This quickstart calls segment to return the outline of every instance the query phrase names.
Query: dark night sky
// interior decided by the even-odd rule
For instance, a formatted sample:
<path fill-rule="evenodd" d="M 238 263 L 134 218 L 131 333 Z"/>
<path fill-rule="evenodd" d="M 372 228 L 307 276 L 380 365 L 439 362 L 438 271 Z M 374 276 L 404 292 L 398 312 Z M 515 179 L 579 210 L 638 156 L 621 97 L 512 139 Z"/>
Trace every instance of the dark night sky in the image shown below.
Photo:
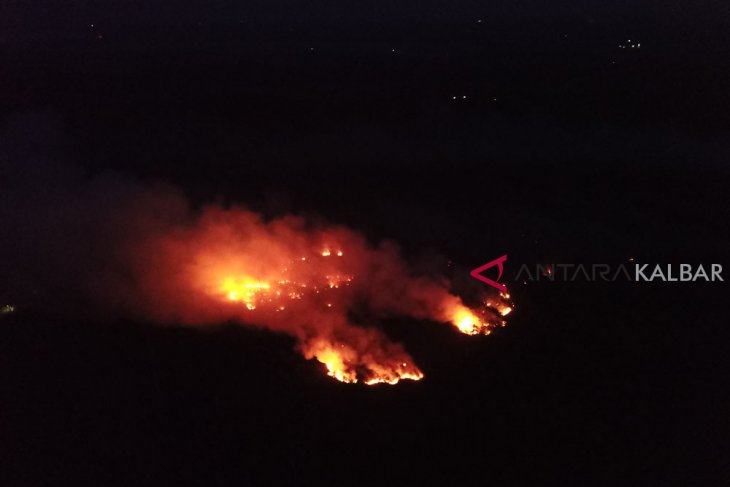
<path fill-rule="evenodd" d="M 624 262 L 630 257 L 649 262 L 728 262 L 730 207 L 730 8 L 726 2 L 546 1 L 90 1 L 0 1 L 0 191 L 33 182 L 54 185 L 56 164 L 93 177 L 120 177 L 175 184 L 194 202 L 238 202 L 269 215 L 293 212 L 345 223 L 373 239 L 394 238 L 415 258 L 432 248 L 468 268 L 507 252 L 512 262 Z M 502 485 L 719 485 L 728 479 L 727 283 L 694 286 L 556 283 L 514 289 L 518 309 L 505 330 L 476 341 L 408 320 L 385 324 L 389 335 L 404 343 L 428 372 L 426 381 L 392 388 L 346 387 L 330 381 L 295 352 L 289 339 L 237 326 L 208 332 L 138 323 L 108 325 L 60 318 L 40 309 L 0 319 L 0 482 L 4 485 L 164 485 L 187 482 L 210 485 L 332 482 L 338 486 L 369 482 L 412 485 L 434 480 Z M 13 284 L 0 277 L 0 300 L 13 296 Z"/>

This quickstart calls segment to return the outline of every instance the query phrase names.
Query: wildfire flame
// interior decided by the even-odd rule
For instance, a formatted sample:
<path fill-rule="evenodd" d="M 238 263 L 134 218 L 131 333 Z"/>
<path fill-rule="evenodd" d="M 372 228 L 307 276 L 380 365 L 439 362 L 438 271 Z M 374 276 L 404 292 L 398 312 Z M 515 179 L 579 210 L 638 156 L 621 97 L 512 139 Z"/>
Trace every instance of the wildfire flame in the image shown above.
<path fill-rule="evenodd" d="M 351 275 L 327 274 L 309 283 L 298 282 L 288 275 L 297 273 L 297 263 L 308 262 L 306 256 L 299 259 L 291 259 L 278 276 L 271 282 L 247 276 L 228 276 L 222 279 L 219 289 L 220 295 L 229 301 L 243 304 L 248 311 L 252 312 L 262 307 L 279 312 L 285 311 L 288 307 L 283 304 L 288 300 L 302 300 L 313 294 L 323 306 L 331 310 L 332 304 L 323 298 L 322 294 L 339 288 L 340 284 L 348 287 L 353 280 Z M 309 345 L 306 355 L 315 358 L 326 367 L 327 375 L 345 383 L 363 382 L 368 385 L 383 383 L 393 385 L 402 380 L 420 380 L 424 375 L 405 354 L 400 358 L 381 360 L 363 359 L 354 348 L 343 343 L 334 343 L 323 340 L 315 340 Z M 510 294 L 500 293 L 499 297 L 485 300 L 483 309 L 475 311 L 462 304 L 460 298 L 449 296 L 453 309 L 450 321 L 460 332 L 469 335 L 489 335 L 496 326 L 504 326 L 505 322 L 494 315 L 505 316 L 514 309 L 509 302 Z M 320 253 L 320 257 L 331 257 L 331 251 L 326 249 Z M 338 251 L 338 256 L 343 256 L 342 251 Z"/>
<path fill-rule="evenodd" d="M 346 383 L 356 383 L 360 381 L 360 375 L 357 369 L 358 360 L 356 351 L 342 344 L 336 345 L 325 343 L 317 343 L 312 352 L 317 360 L 325 365 L 329 376 Z M 423 378 L 423 373 L 414 365 L 404 362 L 392 362 L 388 364 L 377 362 L 368 363 L 369 370 L 361 372 L 365 374 L 362 382 L 368 385 L 383 383 L 394 385 L 401 380 L 419 380 Z"/>
<path fill-rule="evenodd" d="M 512 311 L 508 293 L 493 297 L 472 308 L 450 292 L 448 280 L 420 276 L 409 267 L 393 245 L 371 246 L 357 233 L 342 227 L 311 228 L 302 218 L 286 217 L 266 222 L 257 214 L 241 209 L 209 208 L 193 219 L 130 242 L 131 255 L 121 260 L 126 274 L 134 274 L 133 288 L 114 295 L 115 303 L 123 296 L 131 296 L 130 307 L 147 318 L 159 321 L 202 325 L 231 320 L 294 336 L 304 358 L 317 360 L 331 377 L 344 383 L 395 384 L 403 380 L 419 381 L 425 376 L 401 345 L 390 341 L 379 329 L 351 322 L 351 311 L 362 308 L 369 317 L 405 316 L 452 324 L 459 332 L 469 335 L 490 334 L 495 327 L 505 326 L 504 317 Z"/>
<path fill-rule="evenodd" d="M 256 310 L 282 312 L 288 308 L 284 304 L 287 300 L 295 301 L 305 299 L 314 294 L 315 299 L 328 310 L 333 307 L 325 293 L 339 289 L 340 285 L 347 286 L 353 281 L 353 276 L 338 274 L 327 274 L 308 283 L 296 281 L 290 274 L 298 274 L 297 264 L 309 261 L 306 256 L 298 259 L 292 259 L 272 281 L 257 279 L 250 276 L 228 276 L 222 279 L 219 289 L 219 297 L 224 298 L 231 302 L 243 304 L 247 311 L 252 312 Z M 403 380 L 419 380 L 423 378 L 423 374 L 412 362 L 405 352 L 375 360 L 371 357 L 360 357 L 357 350 L 343 343 L 333 343 L 323 340 L 314 340 L 308 345 L 306 354 L 316 359 L 326 367 L 328 375 L 344 383 L 353 383 L 362 382 L 368 385 L 383 383 L 394 385 Z M 323 250 L 320 257 L 328 257 L 332 255 L 329 250 Z M 343 256 L 343 251 L 336 251 L 339 257 Z"/>

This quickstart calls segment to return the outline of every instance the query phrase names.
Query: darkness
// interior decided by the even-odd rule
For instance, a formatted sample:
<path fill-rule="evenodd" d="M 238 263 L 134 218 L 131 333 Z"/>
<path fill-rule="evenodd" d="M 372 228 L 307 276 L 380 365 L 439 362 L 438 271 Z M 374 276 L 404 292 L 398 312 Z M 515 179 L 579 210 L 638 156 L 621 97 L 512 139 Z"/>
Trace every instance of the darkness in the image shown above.
<path fill-rule="evenodd" d="M 505 253 L 510 276 L 523 263 L 713 263 L 727 267 L 730 238 L 730 8 L 723 2 L 615 2 L 337 1 L 115 1 L 15 1 L 0 4 L 0 163 L 7 168 L 23 164 L 31 175 L 50 160 L 71 164 L 92 177 L 111 173 L 179 186 L 193 202 L 241 203 L 270 217 L 294 212 L 348 225 L 374 240 L 395 239 L 411 260 L 436 251 L 468 270 Z M 724 485 L 730 480 L 727 283 L 548 282 L 508 283 L 517 307 L 507 327 L 488 337 L 466 337 L 434 323 L 395 319 L 385 324 L 388 335 L 406 346 L 427 375 L 422 382 L 372 387 L 336 383 L 295 352 L 293 339 L 226 323 L 208 331 L 135 322 L 108 324 L 64 318 L 21 301 L 17 312 L 0 316 L 0 484 L 11 486 L 62 485 L 221 485 L 332 484 L 645 485 Z M 16 300 L 12 284 L 0 277 L 0 301 Z M 12 171 L 0 170 L 0 191 L 13 188 Z"/>

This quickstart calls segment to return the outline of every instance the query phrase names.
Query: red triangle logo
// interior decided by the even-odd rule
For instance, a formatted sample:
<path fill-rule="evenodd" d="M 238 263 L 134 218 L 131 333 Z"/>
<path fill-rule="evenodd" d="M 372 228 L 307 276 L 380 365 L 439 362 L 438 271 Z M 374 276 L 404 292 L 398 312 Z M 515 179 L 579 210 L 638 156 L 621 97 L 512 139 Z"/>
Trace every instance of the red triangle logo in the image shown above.
<path fill-rule="evenodd" d="M 474 269 L 470 273 L 471 276 L 503 292 L 507 292 L 507 289 L 505 285 L 497 282 L 501 277 L 503 273 L 503 264 L 507 259 L 507 254 L 500 257 Z M 488 278 L 482 275 L 483 271 L 496 266 L 498 267 L 498 272 L 497 281 Z"/>

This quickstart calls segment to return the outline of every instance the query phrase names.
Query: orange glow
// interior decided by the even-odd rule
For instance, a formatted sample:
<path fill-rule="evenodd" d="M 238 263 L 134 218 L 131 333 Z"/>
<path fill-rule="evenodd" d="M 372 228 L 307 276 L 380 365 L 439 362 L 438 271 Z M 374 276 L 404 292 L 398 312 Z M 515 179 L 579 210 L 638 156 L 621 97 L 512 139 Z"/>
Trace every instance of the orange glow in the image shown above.
<path fill-rule="evenodd" d="M 513 306 L 509 300 L 510 296 L 508 293 L 500 293 L 498 297 L 486 299 L 482 308 L 478 310 L 472 310 L 466 306 L 456 297 L 451 304 L 448 319 L 460 332 L 469 335 L 490 335 L 494 327 L 507 325 L 505 321 L 501 319 L 513 311 Z"/>
<path fill-rule="evenodd" d="M 297 348 L 306 359 L 315 359 L 323 365 L 327 375 L 343 383 L 396 384 L 403 380 L 419 381 L 425 376 L 401 345 L 392 341 L 373 323 L 360 323 L 364 316 L 374 319 L 401 316 L 452 324 L 459 332 L 469 335 L 489 335 L 494 328 L 505 325 L 503 318 L 513 310 L 507 293 L 484 300 L 481 307 L 470 307 L 449 291 L 450 285 L 446 279 L 421 276 L 399 254 L 394 245 L 371 246 L 362 236 L 343 227 L 311 228 L 304 220 L 290 217 L 265 222 L 260 216 L 244 210 L 214 209 L 203 212 L 199 219 L 149 240 L 137 254 L 161 256 L 153 265 L 143 258 L 138 266 L 142 291 L 145 298 L 136 300 L 145 308 L 140 311 L 162 322 L 181 323 L 199 326 L 235 322 L 289 335 L 295 339 Z"/>
<path fill-rule="evenodd" d="M 356 371 L 348 367 L 345 363 L 342 355 L 333 349 L 326 348 L 318 351 L 316 355 L 317 360 L 324 364 L 326 366 L 328 375 L 342 382 L 349 383 L 357 383 L 357 376 Z"/>
<path fill-rule="evenodd" d="M 417 381 L 423 378 L 423 373 L 415 366 L 403 361 L 399 361 L 395 357 L 385 362 L 371 362 L 357 366 L 356 364 L 361 361 L 356 350 L 343 344 L 335 345 L 324 342 L 318 342 L 312 345 L 309 352 L 321 363 L 325 365 L 328 375 L 341 382 L 348 383 L 356 383 L 361 381 L 368 386 L 382 383 L 394 385 L 403 380 L 412 380 Z"/>
<path fill-rule="evenodd" d="M 491 299 L 485 300 L 485 305 L 489 308 L 496 310 L 500 315 L 504 317 L 511 313 L 513 309 L 513 306 L 505 300 L 509 297 L 509 294 L 501 293 L 502 300 Z"/>
<path fill-rule="evenodd" d="M 492 333 L 489 329 L 489 324 L 482 322 L 475 314 L 465 307 L 460 307 L 455 313 L 452 322 L 458 329 L 462 333 L 470 335 L 487 334 Z"/>
<path fill-rule="evenodd" d="M 240 278 L 228 277 L 223 280 L 220 289 L 227 297 L 229 301 L 235 301 L 242 302 L 246 305 L 247 309 L 252 310 L 256 309 L 256 303 L 257 295 L 268 292 L 271 287 L 269 283 L 263 281 L 259 281 L 249 278 Z"/>
<path fill-rule="evenodd" d="M 340 272 L 336 267 L 332 273 L 325 273 L 329 267 L 309 267 L 306 262 L 316 259 L 316 255 L 302 256 L 294 260 L 282 259 L 285 263 L 280 272 L 254 277 L 247 273 L 230 272 L 242 268 L 238 259 L 216 255 L 205 258 L 211 261 L 198 279 L 202 281 L 218 281 L 219 285 L 205 288 L 211 289 L 213 294 L 231 303 L 239 303 L 244 305 L 254 324 L 259 316 L 266 320 L 272 320 L 270 312 L 281 313 L 289 309 L 284 303 L 289 302 L 293 308 L 300 302 L 299 311 L 310 309 L 313 303 L 319 302 L 320 309 L 337 317 L 344 311 L 334 309 L 333 302 L 340 298 L 341 288 L 347 288 L 353 281 L 354 276 Z M 325 366 L 327 375 L 343 383 L 386 384 L 394 385 L 403 380 L 421 380 L 424 374 L 412 363 L 411 358 L 403 351 L 386 342 L 380 343 L 386 339 L 372 331 L 348 326 L 346 335 L 351 335 L 355 342 L 372 350 L 359 351 L 357 347 L 342 343 L 334 343 L 326 339 L 317 338 L 301 344 L 306 358 L 314 358 Z M 321 257 L 330 257 L 331 250 L 320 251 Z M 338 250 L 337 255 L 342 256 L 343 252 Z M 316 322 L 311 325 L 316 330 Z M 317 319 L 330 319 L 321 316 Z"/>

